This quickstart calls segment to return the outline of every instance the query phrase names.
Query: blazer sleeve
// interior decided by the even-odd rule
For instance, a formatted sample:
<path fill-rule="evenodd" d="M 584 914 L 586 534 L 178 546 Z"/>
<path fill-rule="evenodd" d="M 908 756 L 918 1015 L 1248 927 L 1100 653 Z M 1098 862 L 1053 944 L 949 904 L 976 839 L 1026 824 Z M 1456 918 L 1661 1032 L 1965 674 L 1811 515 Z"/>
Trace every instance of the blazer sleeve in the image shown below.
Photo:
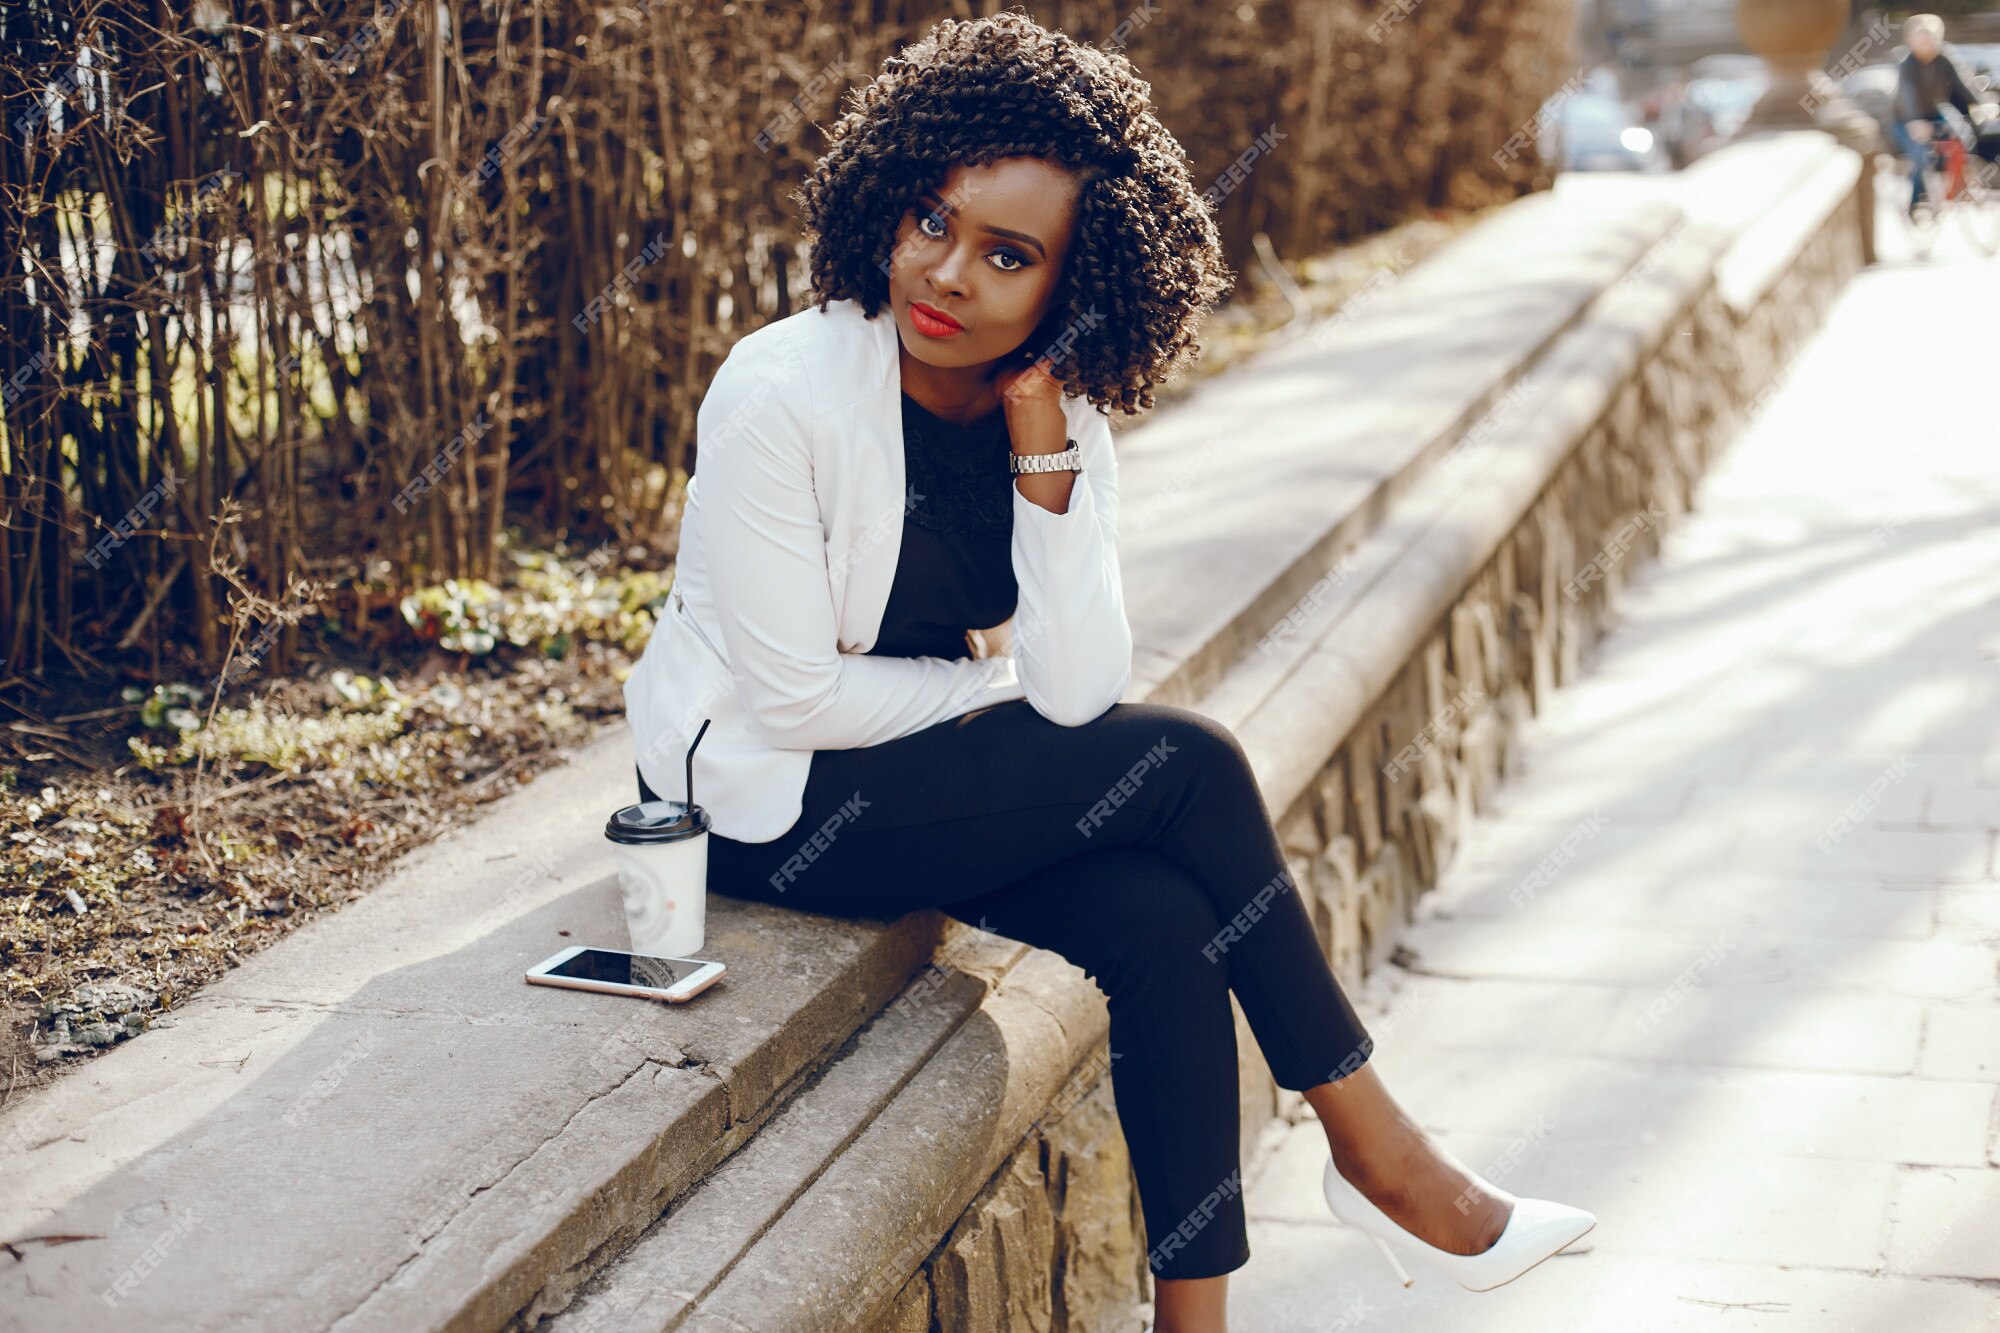
<path fill-rule="evenodd" d="M 839 651 L 830 571 L 812 468 L 813 417 L 810 380 L 795 346 L 738 343 L 718 368 L 696 414 L 701 524 L 726 654 L 752 729 L 776 749 L 851 749 L 893 740 L 974 708 L 1024 696 L 1011 659 L 872 656 Z"/>
<path fill-rule="evenodd" d="M 1018 603 L 1009 645 L 1025 697 L 1038 713 L 1062 725 L 1075 726 L 1091 721 L 1119 700 L 1131 680 L 1133 640 L 1125 610 L 1116 534 L 1118 503 L 1117 467 L 1107 416 L 1092 406 L 1077 439 L 1083 470 L 1072 485 L 1067 511 L 1058 515 L 1028 500 L 1014 482 L 1013 566 L 1018 588 Z"/>

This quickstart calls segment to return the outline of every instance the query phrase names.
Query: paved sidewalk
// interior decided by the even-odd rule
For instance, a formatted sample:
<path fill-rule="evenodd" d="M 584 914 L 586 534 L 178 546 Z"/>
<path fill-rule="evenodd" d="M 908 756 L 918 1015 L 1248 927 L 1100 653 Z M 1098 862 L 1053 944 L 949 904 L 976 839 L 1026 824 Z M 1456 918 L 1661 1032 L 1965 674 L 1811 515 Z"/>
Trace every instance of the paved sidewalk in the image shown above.
<path fill-rule="evenodd" d="M 1318 1192 L 1325 1138 L 1310 1117 L 1246 1172 L 1254 1257 L 1231 1285 L 1231 1327 L 1241 1330 L 1475 1330 L 1485 1333 L 2000 1329 L 2000 894 L 1994 855 L 2000 805 L 2000 365 L 1983 325 L 2000 305 L 2000 262 L 1954 258 L 1929 266 L 1889 265 L 1860 274 L 1763 410 L 1703 484 L 1696 509 L 1620 598 L 1623 621 L 1528 735 L 1498 809 L 1479 823 L 1409 938 L 1413 971 L 1390 969 L 1370 1007 L 1378 1067 L 1400 1101 L 1460 1158 L 1504 1188 L 1592 1208 L 1600 1224 L 1579 1246 L 1492 1293 L 1468 1293 L 1416 1260 L 1405 1291 L 1366 1241 L 1333 1223 Z M 1891 365 L 1879 348 L 1926 348 Z"/>

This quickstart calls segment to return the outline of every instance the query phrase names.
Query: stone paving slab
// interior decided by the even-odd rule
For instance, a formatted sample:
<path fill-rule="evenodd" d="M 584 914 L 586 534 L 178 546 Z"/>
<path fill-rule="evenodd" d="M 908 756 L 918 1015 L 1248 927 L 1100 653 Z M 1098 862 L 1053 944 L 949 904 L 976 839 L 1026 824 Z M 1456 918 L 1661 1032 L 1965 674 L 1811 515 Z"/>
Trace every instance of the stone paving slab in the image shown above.
<path fill-rule="evenodd" d="M 1735 782 L 1693 784 L 1683 811 L 1690 818 L 1738 817 L 1754 812 L 1762 828 L 1776 824 L 1817 836 L 1831 821 L 1847 813 L 1856 800 L 1857 786 L 1864 791 L 1873 778 L 1858 784 L 1849 776 L 1800 773 L 1772 779 L 1751 779 Z M 1925 828 L 1924 811 L 1927 797 L 1934 789 L 1913 775 L 1884 790 L 1872 804 L 1851 814 L 1865 827 Z M 1922 767 L 1912 761 L 1912 775 Z"/>
<path fill-rule="evenodd" d="M 1671 1258 L 1875 1270 L 1884 1262 L 1884 1218 L 1896 1188 L 1897 1168 L 1886 1163 L 1754 1153 L 1704 1153 L 1637 1141 L 1608 1146 L 1558 1139 L 1538 1113 L 1507 1134 L 1438 1132 L 1444 1148 L 1506 1190 L 1576 1202 L 1598 1214 L 1599 1224 L 1583 1240 L 1592 1255 L 1646 1255 Z M 1318 1190 L 1326 1141 L 1316 1126 L 1297 1127 L 1310 1143 L 1311 1169 L 1284 1169 L 1280 1148 L 1261 1193 L 1245 1185 L 1252 1215 L 1294 1219 L 1330 1217 Z M 1412 1259 L 1405 1264 L 1422 1287 L 1451 1281 Z M 1372 1259 L 1394 1293 L 1398 1286 L 1378 1253 Z"/>
<path fill-rule="evenodd" d="M 1800 876 L 1760 876 L 1740 871 L 1708 876 L 1620 876 L 1634 891 L 1609 896 L 1599 890 L 1603 877 L 1559 877 L 1526 900 L 1518 884 L 1496 878 L 1482 882 L 1450 908 L 1450 919 L 1504 919 L 1519 916 L 1526 904 L 1574 922 L 1635 926 L 1653 924 L 1682 931 L 1739 928 L 1755 933 L 1800 933 L 1877 940 L 1926 940 L 1942 933 L 1941 915 L 1949 901 L 1967 924 L 1965 930 L 1950 932 L 1953 938 L 1980 939 L 1974 924 L 1985 909 L 1977 905 L 1997 898 L 1984 884 L 1944 888 L 1912 882 L 1896 893 L 1882 893 L 1886 880 L 1868 877 L 1816 880 Z"/>
<path fill-rule="evenodd" d="M 1957 937 L 1985 942 L 1990 945 L 2000 945 L 2000 885 L 1978 885 L 1974 886 L 1953 886 L 1939 891 L 1939 919 L 1941 929 Z"/>
<path fill-rule="evenodd" d="M 1593 806 L 1570 827 L 1506 821 L 1476 824 L 1464 837 L 1456 865 L 1461 876 L 1503 882 L 1522 890 L 1524 901 L 1533 902 L 1545 889 L 1565 878 L 1649 874 L 1698 875 L 1731 861 L 1743 846 L 1749 829 L 1737 820 L 1683 821 L 1666 828 L 1659 825 L 1619 826 L 1599 806 Z"/>
<path fill-rule="evenodd" d="M 1898 1174 L 1891 1212 L 1888 1266 L 1893 1272 L 2000 1282 L 2000 1171 L 1974 1168 L 1913 1170 Z"/>
<path fill-rule="evenodd" d="M 1808 990 L 1769 988 L 1747 993 L 1741 988 L 1704 988 L 1687 993 L 1670 1006 L 1662 1006 L 1659 988 L 1624 992 L 1594 1052 L 1629 1060 L 1902 1075 L 1916 1069 L 1926 1005 L 1918 1000 L 1832 993 L 1818 988 Z"/>
<path fill-rule="evenodd" d="M 1466 918 L 1435 922 L 1410 949 L 1422 969 L 1463 976 L 1628 984 L 1635 993 L 1666 996 L 1676 1003 L 1693 988 L 1762 992 L 1781 1002 L 1783 997 L 1826 993 L 1914 999 L 2000 1002 L 1994 950 L 1984 943 L 1949 940 L 1869 940 L 1848 936 L 1798 933 L 1787 930 L 1757 932 L 1734 924 L 1696 928 L 1571 922 L 1552 931 L 1544 913 L 1529 910 L 1511 918 Z"/>
<path fill-rule="evenodd" d="M 1935 1166 L 1983 1166 L 1997 1090 L 1989 1081 L 1784 1070 L 1699 1064 L 1647 1064 L 1599 1055 L 1475 1049 L 1460 1042 L 1430 1045 L 1418 1034 L 1398 1029 L 1393 1058 L 1384 1061 L 1382 1073 L 1413 1100 L 1436 1108 L 1423 1121 L 1430 1129 L 1506 1135 L 1534 1125 L 1549 1142 L 1610 1147 L 1639 1144 L 1651 1151 L 1729 1155 L 1751 1145 L 1770 1155 Z"/>
<path fill-rule="evenodd" d="M 1417 1277 L 1417 1285 L 1403 1290 L 1369 1243 L 1339 1226 L 1253 1221 L 1251 1229 L 1252 1258 L 1232 1291 L 1231 1326 L 1254 1330 L 1312 1329 L 1322 1333 L 1358 1333 L 1362 1330 L 1475 1330 L 1480 1333 L 1798 1333 L 1838 1330 L 1979 1333 L 1999 1328 L 1990 1293 L 1963 1281 L 1852 1273 L 1807 1265 L 1788 1267 L 1728 1261 L 1694 1261 L 1645 1255 L 1561 1254 L 1512 1284 L 1484 1293 L 1467 1292 L 1448 1282 Z"/>
<path fill-rule="evenodd" d="M 1925 800 L 1918 821 L 1926 828 L 2000 830 L 2000 787 L 1969 787 L 1961 784 L 1935 785 L 1924 786 Z"/>

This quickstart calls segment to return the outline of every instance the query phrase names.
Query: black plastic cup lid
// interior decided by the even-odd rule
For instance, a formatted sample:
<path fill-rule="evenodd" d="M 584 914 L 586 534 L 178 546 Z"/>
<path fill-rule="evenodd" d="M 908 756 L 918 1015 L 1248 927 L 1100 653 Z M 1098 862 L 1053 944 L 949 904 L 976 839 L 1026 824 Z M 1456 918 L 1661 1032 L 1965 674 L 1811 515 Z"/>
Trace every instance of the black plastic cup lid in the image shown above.
<path fill-rule="evenodd" d="M 669 800 L 653 800 L 639 803 L 616 810 L 607 822 L 606 837 L 613 842 L 631 845 L 649 845 L 675 842 L 709 831 L 711 819 L 703 808 Z"/>

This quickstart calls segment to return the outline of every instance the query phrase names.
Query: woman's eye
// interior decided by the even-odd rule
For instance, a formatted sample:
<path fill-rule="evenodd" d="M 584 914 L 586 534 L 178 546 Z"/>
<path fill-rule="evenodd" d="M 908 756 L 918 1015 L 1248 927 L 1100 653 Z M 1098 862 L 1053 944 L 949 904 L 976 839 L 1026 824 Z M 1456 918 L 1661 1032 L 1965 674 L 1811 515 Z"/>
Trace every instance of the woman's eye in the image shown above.
<path fill-rule="evenodd" d="M 944 224 L 940 215 L 934 212 L 917 216 L 916 227 L 922 234 L 935 239 L 942 239 L 944 235 Z M 1003 248 L 993 251 L 994 257 L 1009 260 L 1010 264 L 1002 265 L 1000 271 L 1015 272 L 1026 266 L 1025 256 L 1010 248 Z M 933 223 L 938 230 L 932 230 Z"/>

